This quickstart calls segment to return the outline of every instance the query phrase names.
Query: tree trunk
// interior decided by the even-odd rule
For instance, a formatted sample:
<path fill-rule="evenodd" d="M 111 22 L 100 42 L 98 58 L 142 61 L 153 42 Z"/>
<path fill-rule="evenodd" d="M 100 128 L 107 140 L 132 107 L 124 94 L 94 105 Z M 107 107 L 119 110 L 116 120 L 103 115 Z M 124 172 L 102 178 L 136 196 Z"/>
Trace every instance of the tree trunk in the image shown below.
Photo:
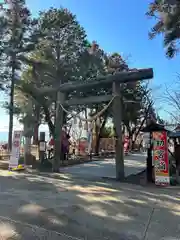
<path fill-rule="evenodd" d="M 132 138 L 133 138 L 131 134 L 129 136 L 129 143 L 128 150 L 131 151 L 133 150 L 133 142 Z"/>
<path fill-rule="evenodd" d="M 60 92 L 57 93 L 56 108 L 55 126 L 54 140 L 55 142 L 55 149 L 53 165 L 53 172 L 59 172 L 60 163 L 60 159 L 62 151 L 61 146 L 62 133 L 63 119 L 63 113 L 64 113 L 59 103 L 63 103 L 64 99 L 64 94 Z"/>
<path fill-rule="evenodd" d="M 39 106 L 35 106 L 35 112 L 34 110 L 35 118 L 36 122 L 35 123 L 33 134 L 33 143 L 34 145 L 38 145 L 39 131 L 40 116 L 40 108 Z"/>
<path fill-rule="evenodd" d="M 45 121 L 47 122 L 49 129 L 49 130 L 53 137 L 55 137 L 55 127 L 51 119 L 51 116 L 49 110 L 46 106 L 43 106 L 43 108 L 45 116 Z"/>
<path fill-rule="evenodd" d="M 99 127 L 96 123 L 95 128 L 95 141 L 96 139 L 95 144 L 95 155 L 99 156 L 97 155 L 99 155 L 99 151 L 100 139 Z"/>
<path fill-rule="evenodd" d="M 99 152 L 100 142 L 101 138 L 99 133 L 97 137 L 96 135 L 95 151 L 95 155 L 98 156 L 99 156 Z"/>
<path fill-rule="evenodd" d="M 81 152 L 80 149 L 80 139 L 82 135 L 82 131 L 83 131 L 81 127 L 78 137 L 78 154 L 79 156 Z"/>
<path fill-rule="evenodd" d="M 63 125 L 66 125 L 67 123 L 67 113 L 65 111 L 63 114 Z"/>
<path fill-rule="evenodd" d="M 127 128 L 129 136 L 129 151 L 130 151 L 134 150 L 135 146 L 135 140 L 133 138 L 135 131 L 136 128 L 131 129 L 129 126 Z"/>
<path fill-rule="evenodd" d="M 39 123 L 36 123 L 34 127 L 33 136 L 33 145 L 38 145 L 38 141 L 39 131 Z"/>
<path fill-rule="evenodd" d="M 12 149 L 12 143 L 13 127 L 13 122 L 14 106 L 14 93 L 15 77 L 15 63 L 12 63 L 12 72 L 11 81 L 10 96 L 9 117 L 9 126 L 8 141 L 8 150 L 11 151 Z"/>
<path fill-rule="evenodd" d="M 134 140 L 132 140 L 132 144 L 131 149 L 132 151 L 137 149 L 135 149 L 136 145 L 136 141 Z"/>
<path fill-rule="evenodd" d="M 148 107 L 145 112 L 145 115 L 142 121 L 141 122 L 141 123 L 137 131 L 134 131 L 135 136 L 134 139 L 134 143 L 135 143 L 138 136 L 147 118 L 150 108 L 152 104 L 150 103 L 148 106 Z"/>
<path fill-rule="evenodd" d="M 55 127 L 51 119 L 52 119 L 51 116 L 48 106 L 47 101 L 45 98 L 38 98 L 36 94 L 35 95 L 33 91 L 28 91 L 27 89 L 27 93 L 31 95 L 42 107 L 45 115 L 45 121 L 47 122 L 49 129 L 50 132 L 54 137 Z M 33 72 L 33 76 L 34 74 L 35 79 L 39 77 L 38 76 L 34 70 Z"/>
<path fill-rule="evenodd" d="M 31 152 L 31 137 L 25 137 L 24 153 L 26 154 L 30 154 Z"/>
<path fill-rule="evenodd" d="M 24 164 L 27 165 L 28 163 L 28 158 L 30 157 L 31 153 L 31 137 L 25 137 L 24 153 Z"/>
<path fill-rule="evenodd" d="M 100 142 L 102 135 L 102 133 L 104 129 L 105 125 L 107 121 L 107 117 L 106 115 L 101 126 L 98 132 L 99 132 L 96 136 L 96 142 L 95 149 L 95 153 L 98 157 L 99 153 Z"/>
<path fill-rule="evenodd" d="M 129 139 L 129 145 L 128 148 L 130 152 L 133 148 L 133 132 L 130 127 L 130 126 L 127 125 L 127 127 L 126 125 L 128 133 Z"/>

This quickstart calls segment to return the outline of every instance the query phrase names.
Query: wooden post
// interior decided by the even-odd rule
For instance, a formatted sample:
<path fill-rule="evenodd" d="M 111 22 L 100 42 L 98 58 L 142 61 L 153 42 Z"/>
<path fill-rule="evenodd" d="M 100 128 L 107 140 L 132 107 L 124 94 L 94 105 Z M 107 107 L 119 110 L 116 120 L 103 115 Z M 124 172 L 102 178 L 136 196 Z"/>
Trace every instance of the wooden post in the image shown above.
<path fill-rule="evenodd" d="M 116 164 L 116 179 L 119 180 L 123 180 L 125 176 L 124 171 L 124 155 L 123 150 L 122 131 L 122 100 L 120 90 L 120 84 L 114 82 L 113 85 L 113 95 L 115 95 L 116 96 L 113 102 L 113 119 L 116 132 L 115 150 L 116 154 L 115 158 Z"/>
<path fill-rule="evenodd" d="M 45 153 L 46 149 L 45 140 L 45 132 L 40 132 L 39 145 L 39 159 L 41 164 L 43 164 L 45 160 Z"/>
<path fill-rule="evenodd" d="M 55 143 L 54 150 L 54 158 L 52 171 L 55 172 L 59 172 L 61 156 L 61 144 L 63 121 L 63 115 L 64 113 L 60 105 L 60 103 L 63 104 L 65 99 L 65 94 L 59 92 L 57 93 L 56 108 L 55 125 L 55 134 L 54 139 Z"/>

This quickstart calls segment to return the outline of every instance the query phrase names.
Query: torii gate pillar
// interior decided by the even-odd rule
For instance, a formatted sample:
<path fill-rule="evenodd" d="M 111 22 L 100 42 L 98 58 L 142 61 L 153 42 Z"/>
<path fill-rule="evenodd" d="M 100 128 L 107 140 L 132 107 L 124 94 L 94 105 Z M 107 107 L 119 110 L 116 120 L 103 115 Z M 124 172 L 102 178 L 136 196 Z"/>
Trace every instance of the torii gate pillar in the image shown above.
<path fill-rule="evenodd" d="M 119 180 L 123 180 L 125 176 L 124 175 L 124 154 L 123 150 L 122 133 L 122 99 L 120 91 L 120 84 L 114 82 L 112 88 L 113 92 L 113 96 L 114 94 L 116 96 L 113 102 L 113 107 L 112 105 L 113 111 L 113 118 L 115 129 L 116 134 L 115 149 L 116 154 L 115 154 L 116 172 L 116 179 Z"/>

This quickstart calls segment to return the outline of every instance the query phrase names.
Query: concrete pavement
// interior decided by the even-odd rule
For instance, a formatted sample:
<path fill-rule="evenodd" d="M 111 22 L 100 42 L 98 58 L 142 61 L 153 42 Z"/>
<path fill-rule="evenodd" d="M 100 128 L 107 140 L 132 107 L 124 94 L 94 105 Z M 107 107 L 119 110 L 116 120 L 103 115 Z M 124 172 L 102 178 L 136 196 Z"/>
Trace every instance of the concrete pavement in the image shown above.
<path fill-rule="evenodd" d="M 20 174 L 12 173 L 10 176 L 7 171 L 0 171 L 0 239 L 60 239 L 64 240 L 73 239 L 104 240 L 102 239 L 117 240 L 180 240 L 180 189 L 176 188 L 148 188 L 127 184 L 115 182 L 94 182 L 73 178 L 69 178 L 67 174 L 61 174 L 61 179 L 56 179 L 28 174 Z"/>
<path fill-rule="evenodd" d="M 91 178 L 95 179 L 105 177 L 112 178 L 116 178 L 115 159 L 112 159 L 106 158 L 102 161 L 98 160 L 99 161 L 94 161 L 87 163 L 61 168 L 62 172 L 76 175 L 83 176 L 83 178 Z M 126 177 L 132 174 L 136 174 L 144 170 L 146 165 L 145 161 L 147 157 L 143 154 L 131 154 L 127 156 L 125 156 L 125 175 Z"/>

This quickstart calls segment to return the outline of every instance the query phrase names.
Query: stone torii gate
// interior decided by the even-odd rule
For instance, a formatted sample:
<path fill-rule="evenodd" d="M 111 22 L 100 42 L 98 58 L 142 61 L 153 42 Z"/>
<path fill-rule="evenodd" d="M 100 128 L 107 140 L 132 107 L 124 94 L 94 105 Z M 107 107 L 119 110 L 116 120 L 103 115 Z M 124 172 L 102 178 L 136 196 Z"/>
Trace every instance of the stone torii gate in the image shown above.
<path fill-rule="evenodd" d="M 96 103 L 107 102 L 111 100 L 112 96 L 116 96 L 114 99 L 112 104 L 114 125 L 116 130 L 116 148 L 115 146 L 116 155 L 115 159 L 116 165 L 116 179 L 120 180 L 124 179 L 124 157 L 122 139 L 122 129 L 121 125 L 122 119 L 122 97 L 120 91 L 120 84 L 124 83 L 128 83 L 132 82 L 145 80 L 153 78 L 153 68 L 143 69 L 135 70 L 127 72 L 122 72 L 111 75 L 103 76 L 92 81 L 84 83 L 66 83 L 62 84 L 56 89 L 45 88 L 40 92 L 44 94 L 48 93 L 57 92 L 57 102 L 58 102 L 56 110 L 56 116 L 55 127 L 57 135 L 55 138 L 55 153 L 53 165 L 53 171 L 55 172 L 59 171 L 59 166 L 61 151 L 59 147 L 61 143 L 61 132 L 63 124 L 63 110 L 60 105 L 60 104 L 64 106 L 80 105 Z M 73 98 L 67 101 L 65 96 L 69 93 L 75 90 L 83 90 L 93 88 L 98 86 L 106 87 L 108 88 L 112 88 L 112 95 L 94 96 L 83 98 Z"/>

